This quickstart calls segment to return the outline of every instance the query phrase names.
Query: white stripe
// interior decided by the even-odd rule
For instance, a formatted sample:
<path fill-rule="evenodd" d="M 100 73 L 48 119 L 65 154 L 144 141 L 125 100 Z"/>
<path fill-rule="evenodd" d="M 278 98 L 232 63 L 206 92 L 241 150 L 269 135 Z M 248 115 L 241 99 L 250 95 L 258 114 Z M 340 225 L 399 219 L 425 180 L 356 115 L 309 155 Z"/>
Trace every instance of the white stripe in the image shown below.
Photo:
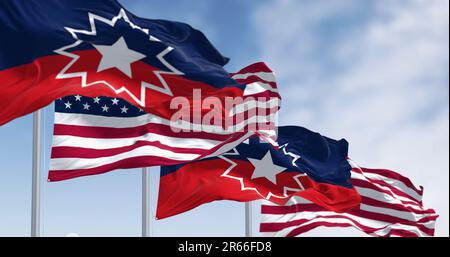
<path fill-rule="evenodd" d="M 413 221 L 417 221 L 423 218 L 428 217 L 432 217 L 436 215 L 432 213 L 427 213 L 419 214 L 407 211 L 407 210 L 403 211 L 387 208 L 375 206 L 364 204 L 360 204 L 360 209 L 363 210 L 374 213 L 382 214 L 400 218 L 407 220 Z M 297 196 L 298 197 L 293 197 L 284 205 L 287 206 L 291 206 L 297 204 L 306 204 L 311 203 L 311 202 L 307 200 Z M 333 213 L 335 212 L 331 212 L 329 213 Z M 272 204 L 275 205 L 276 207 L 276 204 Z M 301 206 L 298 207 L 301 208 Z M 337 214 L 339 213 L 334 213 Z M 284 215 L 286 214 L 281 214 Z"/>
<path fill-rule="evenodd" d="M 263 237 L 286 237 L 290 232 L 298 227 L 299 226 L 290 226 L 277 231 L 269 232 L 260 232 Z"/>
<path fill-rule="evenodd" d="M 365 181 L 374 185 L 381 189 L 383 189 L 391 193 L 394 197 L 399 199 L 399 200 L 403 201 L 414 204 L 414 199 L 408 198 L 404 196 L 399 195 L 392 191 L 393 190 L 389 187 L 384 185 L 381 185 L 378 183 L 370 181 L 361 174 L 353 172 L 351 174 L 351 178 L 354 179 Z M 386 193 L 379 192 L 379 193 L 386 194 Z"/>
<path fill-rule="evenodd" d="M 391 196 L 375 190 L 367 188 L 358 187 L 354 187 L 358 192 L 361 196 L 366 197 L 387 203 L 388 204 L 394 204 L 411 207 L 412 208 L 418 211 L 422 211 L 425 209 L 416 203 L 412 204 L 406 204 L 395 198 Z M 293 196 L 286 202 L 284 206 L 290 206 L 298 204 L 311 204 L 312 202 L 298 196 Z M 277 206 L 277 204 L 273 203 L 274 206 Z M 272 205 L 268 203 L 267 205 Z"/>
<path fill-rule="evenodd" d="M 267 91 L 269 91 L 277 93 L 278 91 L 278 89 L 277 88 L 273 88 L 270 84 L 259 82 L 255 82 L 253 83 L 247 84 L 244 90 L 244 91 L 243 95 L 246 96 L 261 93 Z"/>
<path fill-rule="evenodd" d="M 270 122 L 272 123 L 276 121 L 277 115 L 278 114 L 275 113 L 264 116 L 257 115 L 249 117 L 245 120 L 241 122 L 228 127 L 224 130 L 222 126 L 208 125 L 203 124 L 199 125 L 193 125 L 190 123 L 184 121 L 180 121 L 181 124 L 180 127 L 184 127 L 188 129 L 188 128 L 192 130 L 192 126 L 199 127 L 198 130 L 202 130 L 200 131 L 203 132 L 218 134 L 233 134 L 237 132 L 244 132 L 244 128 L 248 125 L 265 124 Z"/>
<path fill-rule="evenodd" d="M 351 218 L 362 225 L 375 229 L 381 229 L 390 224 L 389 223 L 378 221 L 374 222 L 373 220 L 362 218 L 344 213 L 324 212 L 302 212 L 301 214 L 299 213 L 286 221 L 292 221 L 304 219 L 308 220 L 298 225 L 292 225 L 280 230 L 280 234 L 285 236 L 294 229 L 313 223 L 320 222 L 324 222 L 349 223 L 357 227 L 353 221 L 350 221 L 346 218 Z M 265 215 L 267 214 L 261 216 L 262 223 L 285 223 L 284 219 L 282 221 L 274 215 Z M 335 218 L 337 217 L 330 218 L 331 215 L 335 216 L 338 215 L 341 217 Z M 325 216 L 323 217 L 316 217 L 318 216 Z M 290 230 L 286 231 L 288 227 Z"/>
<path fill-rule="evenodd" d="M 163 157 L 169 159 L 184 161 L 190 161 L 200 156 L 196 154 L 176 153 L 168 150 L 163 149 L 153 146 L 143 146 L 127 152 L 107 157 L 93 158 L 55 158 L 51 159 L 50 170 L 64 170 L 81 169 L 85 169 L 94 168 L 125 159 L 133 157 L 139 157 L 150 156 Z"/>
<path fill-rule="evenodd" d="M 251 76 L 256 76 L 265 81 L 270 82 L 276 82 L 276 80 L 275 75 L 271 72 L 256 72 L 254 73 L 250 73 L 236 74 L 232 76 L 233 79 L 238 80 L 238 79 L 242 80 L 246 79 Z"/>
<path fill-rule="evenodd" d="M 283 231 L 284 230 L 279 230 L 281 231 L 273 232 L 261 232 L 260 230 L 260 235 L 263 237 L 283 237 L 286 235 L 278 235 L 279 233 Z"/>
<path fill-rule="evenodd" d="M 174 122 L 152 115 L 144 115 L 136 117 L 109 117 L 85 114 L 61 113 L 55 112 L 55 124 L 82 126 L 102 127 L 123 128 L 129 128 L 151 124 L 160 124 L 169 126 L 169 128 L 175 128 L 183 130 L 192 131 L 194 127 L 200 127 L 201 132 L 220 134 L 232 134 L 239 131 L 242 131 L 245 126 L 251 124 L 270 122 L 274 122 L 276 119 L 276 114 L 270 114 L 266 116 L 253 116 L 246 120 L 232 126 L 229 126 L 227 130 L 224 130 L 222 126 L 206 125 L 201 124 L 201 126 L 184 121 Z"/>
<path fill-rule="evenodd" d="M 395 204 L 412 208 L 419 211 L 424 210 L 422 206 L 418 203 L 417 203 L 410 201 L 402 201 L 389 195 L 372 189 L 359 187 L 355 187 L 355 188 L 361 196 L 362 196 L 384 202 L 388 204 Z"/>
<path fill-rule="evenodd" d="M 392 224 L 382 229 L 375 231 L 373 234 L 380 236 L 384 236 L 388 234 L 392 229 L 399 229 L 404 230 L 415 233 L 416 235 L 424 237 L 429 237 L 431 236 L 421 230 L 417 227 L 404 224 Z M 434 229 L 434 223 L 436 222 L 429 222 L 428 226 L 425 226 L 433 229 Z"/>
<path fill-rule="evenodd" d="M 86 114 L 68 113 L 63 113 L 55 112 L 55 116 L 54 123 L 57 124 L 69 125 L 84 126 L 106 127 L 119 128 L 130 128 L 154 123 L 155 124 L 170 125 L 170 121 L 153 115 L 147 114 L 135 117 L 110 117 L 95 115 Z"/>
<path fill-rule="evenodd" d="M 338 213 L 330 211 L 320 211 L 316 212 L 306 211 L 301 211 L 301 206 L 299 206 L 299 212 L 295 213 L 288 213 L 279 215 L 275 214 L 262 214 L 261 222 L 276 223 L 285 223 L 293 220 L 306 219 L 310 220 L 314 219 L 319 216 L 326 216 L 337 215 L 345 217 L 351 218 L 365 226 L 373 228 L 381 228 L 387 225 L 393 223 L 384 221 L 373 219 L 366 218 L 352 214 L 346 213 Z M 364 204 L 361 204 L 361 209 L 374 213 L 379 214 L 383 214 L 390 215 L 394 217 L 402 218 L 406 220 L 417 221 L 425 217 L 435 215 L 415 215 L 407 217 L 403 213 L 399 213 L 394 210 L 390 209 L 381 208 L 370 206 L 364 206 Z M 424 224 L 429 222 L 421 223 L 419 224 Z"/>
<path fill-rule="evenodd" d="M 342 218 L 332 218 L 326 217 L 316 218 L 305 222 L 300 225 L 296 225 L 288 227 L 276 232 L 269 232 L 274 236 L 286 236 L 292 231 L 299 228 L 312 224 L 322 222 L 334 223 L 343 224 L 349 224 L 360 230 L 364 232 L 363 228 L 359 227 L 355 222 L 345 218 L 344 214 Z M 410 231 L 421 236 L 427 236 L 429 235 L 422 231 L 418 227 L 402 224 L 392 224 L 384 223 L 384 225 L 380 227 L 375 227 L 367 226 L 377 230 L 374 233 L 382 236 L 387 234 L 393 228 L 397 229 L 401 229 L 405 230 Z M 366 219 L 362 219 L 358 220 L 354 219 L 356 221 L 365 226 L 361 220 L 368 220 Z M 301 219 L 301 217 L 298 218 Z M 379 223 L 382 224 L 382 222 Z"/>
<path fill-rule="evenodd" d="M 244 128 L 248 125 L 249 126 L 259 124 L 265 125 L 267 123 L 274 123 L 277 118 L 277 113 L 273 113 L 264 116 L 262 115 L 256 115 L 249 117 L 241 122 L 233 125 L 228 126 L 227 129 L 224 130 L 222 126 L 208 125 L 203 124 L 199 125 L 193 125 L 203 132 L 219 134 L 233 134 L 237 132 L 244 132 Z M 191 123 L 180 121 L 182 127 L 188 127 Z M 192 126 L 191 129 L 192 131 Z"/>
<path fill-rule="evenodd" d="M 133 145 L 139 142 L 139 141 L 156 142 L 172 147 L 181 148 L 193 148 L 206 149 L 208 150 L 220 144 L 222 142 L 208 139 L 186 138 L 170 137 L 152 133 L 148 133 L 142 136 L 127 138 L 91 138 L 75 136 L 61 135 L 53 135 L 53 147 L 60 146 L 76 147 L 98 149 L 108 149 L 129 146 Z"/>
<path fill-rule="evenodd" d="M 318 216 L 324 216 L 337 215 L 354 219 L 355 221 L 359 222 L 363 225 L 374 228 L 380 228 L 385 226 L 389 224 L 389 223 L 381 221 L 363 218 L 352 214 L 344 213 L 337 213 L 329 211 L 319 211 L 315 212 L 307 211 L 300 211 L 302 212 L 283 214 L 285 215 L 264 215 L 262 222 L 279 223 L 285 223 L 293 220 L 302 219 L 312 220 L 313 219 L 317 219 Z"/>
<path fill-rule="evenodd" d="M 383 176 L 375 173 L 371 173 L 369 172 L 363 171 L 363 175 L 367 178 L 370 179 L 379 180 L 383 181 L 387 183 L 391 186 L 407 194 L 418 201 L 422 201 L 422 196 L 416 192 L 416 191 L 405 185 L 402 181 Z"/>
<path fill-rule="evenodd" d="M 252 109 L 259 108 L 266 108 L 268 112 L 271 108 L 278 107 L 280 107 L 281 103 L 281 99 L 277 98 L 272 98 L 268 101 L 248 100 L 241 104 L 239 104 L 235 106 L 230 110 L 229 115 L 231 117 L 241 113 L 248 112 L 250 113 Z"/>
<path fill-rule="evenodd" d="M 380 207 L 373 206 L 365 204 L 361 204 L 360 207 L 361 210 L 368 211 L 374 213 L 382 214 L 407 220 L 412 221 L 417 221 L 421 219 L 422 218 L 428 217 L 435 216 L 434 214 L 417 214 L 410 212 L 401 211 L 393 209 Z"/>
<path fill-rule="evenodd" d="M 352 178 L 354 174 L 359 174 L 363 176 L 364 180 L 368 180 L 367 178 L 371 179 L 380 180 L 384 181 L 394 187 L 407 194 L 413 198 L 420 202 L 422 200 L 422 196 L 419 194 L 414 190 L 408 186 L 403 183 L 402 181 L 383 176 L 369 171 L 370 170 L 364 170 L 351 160 L 348 160 L 348 161 L 352 168 L 356 168 L 359 172 L 351 171 L 352 176 Z M 415 188 L 415 189 L 420 191 L 418 186 L 416 186 L 411 182 Z"/>
<path fill-rule="evenodd" d="M 309 220 L 304 222 L 299 225 L 290 226 L 283 229 L 279 231 L 273 233 L 274 238 L 275 237 L 285 237 L 289 234 L 294 230 L 308 225 L 320 222 L 325 222 L 343 224 L 349 224 L 353 226 L 358 229 L 360 229 L 356 224 L 354 221 L 348 220 L 348 219 L 344 217 L 340 218 L 332 218 L 324 217 L 322 218 L 316 218 L 312 220 Z M 297 234 L 301 236 L 302 233 Z"/>

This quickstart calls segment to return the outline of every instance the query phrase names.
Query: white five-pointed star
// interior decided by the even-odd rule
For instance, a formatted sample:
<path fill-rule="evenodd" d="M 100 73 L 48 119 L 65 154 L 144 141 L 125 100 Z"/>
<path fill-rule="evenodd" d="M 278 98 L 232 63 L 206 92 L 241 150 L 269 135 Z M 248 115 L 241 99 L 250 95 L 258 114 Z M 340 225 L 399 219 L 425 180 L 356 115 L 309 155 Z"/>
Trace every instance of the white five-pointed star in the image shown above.
<path fill-rule="evenodd" d="M 83 109 L 85 110 L 89 110 L 90 106 L 87 102 L 84 104 L 83 105 Z"/>
<path fill-rule="evenodd" d="M 130 78 L 132 77 L 131 64 L 146 57 L 147 56 L 137 52 L 129 49 L 123 37 L 121 37 L 112 45 L 93 45 L 100 53 L 103 56 L 98 67 L 97 72 L 112 68 L 116 68 L 125 74 Z"/>
<path fill-rule="evenodd" d="M 118 105 L 119 100 L 115 98 L 111 99 L 113 105 Z"/>
<path fill-rule="evenodd" d="M 248 159 L 252 164 L 255 168 L 252 175 L 251 179 L 262 177 L 264 177 L 270 181 L 274 184 L 276 184 L 276 175 L 286 169 L 285 167 L 279 166 L 274 164 L 269 150 L 264 157 L 260 160 L 256 159 L 252 159 L 250 158 Z"/>
<path fill-rule="evenodd" d="M 75 96 L 75 101 L 81 101 L 81 97 L 83 96 L 79 95 L 75 95 L 74 98 Z"/>
<path fill-rule="evenodd" d="M 94 99 L 94 103 L 95 103 L 99 104 L 100 98 L 99 97 L 95 97 Z"/>
<path fill-rule="evenodd" d="M 106 103 L 105 105 L 101 107 L 103 112 L 108 112 L 109 107 L 107 105 L 106 107 Z"/>
<path fill-rule="evenodd" d="M 121 107 L 123 108 L 119 108 L 121 109 L 121 113 L 127 113 L 128 108 L 125 106 Z"/>
<path fill-rule="evenodd" d="M 69 101 L 65 103 L 64 102 L 66 110 L 67 108 L 70 109 L 71 109 L 72 102 L 71 104 Z"/>

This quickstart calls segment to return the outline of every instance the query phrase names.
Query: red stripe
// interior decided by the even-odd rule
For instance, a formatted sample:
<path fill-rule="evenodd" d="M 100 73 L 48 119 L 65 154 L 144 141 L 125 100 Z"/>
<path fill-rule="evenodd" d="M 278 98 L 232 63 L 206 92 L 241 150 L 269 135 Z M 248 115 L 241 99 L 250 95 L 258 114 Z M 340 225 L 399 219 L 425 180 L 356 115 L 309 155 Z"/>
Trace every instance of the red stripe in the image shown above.
<path fill-rule="evenodd" d="M 194 148 L 182 148 L 170 147 L 161 143 L 157 141 L 152 142 L 148 141 L 137 141 L 132 145 L 114 148 L 102 149 L 97 149 L 77 147 L 65 146 L 52 146 L 51 157 L 52 158 L 98 158 L 112 156 L 119 154 L 125 153 L 137 148 L 145 146 L 154 146 L 163 149 L 178 153 L 186 153 L 193 154 L 206 155 L 210 152 L 209 150 Z"/>
<path fill-rule="evenodd" d="M 310 224 L 309 224 L 297 229 L 292 230 L 287 236 L 289 237 L 293 237 L 298 235 L 309 231 L 315 228 L 323 226 L 328 227 L 353 227 L 353 225 L 349 223 L 343 223 L 321 222 L 315 222 Z M 407 230 L 397 229 L 390 229 L 388 233 L 382 237 L 386 237 L 394 235 L 404 237 L 418 237 L 420 236 L 415 233 Z M 365 233 L 377 235 L 375 232 L 365 231 L 361 229 Z M 431 235 L 432 237 L 434 234 L 434 230 Z"/>
<path fill-rule="evenodd" d="M 231 135 L 227 134 L 218 134 L 203 132 L 191 132 L 193 131 L 186 132 L 182 131 L 178 132 L 174 132 L 169 125 L 150 123 L 145 125 L 133 127 L 125 128 L 97 127 L 93 126 L 82 126 L 76 125 L 56 124 L 54 126 L 54 135 L 66 135 L 91 138 L 127 138 L 138 137 L 150 133 L 152 133 L 170 137 L 181 138 L 193 138 L 214 140 L 221 141 L 228 139 Z"/>
<path fill-rule="evenodd" d="M 394 235 L 396 236 L 405 237 L 417 237 L 419 236 L 415 233 L 407 230 L 399 229 L 392 229 L 384 236 L 386 237 Z M 432 236 L 434 235 L 434 231 L 433 229 L 433 234 L 431 234 Z"/>
<path fill-rule="evenodd" d="M 300 204 L 291 205 L 287 206 L 269 205 L 261 205 L 261 213 L 264 214 L 276 214 L 274 215 L 290 214 L 305 211 L 315 212 L 324 211 L 328 211 L 328 210 L 316 204 L 312 203 L 302 203 Z"/>
<path fill-rule="evenodd" d="M 268 72 L 272 73 L 272 70 L 263 62 L 257 62 L 246 67 L 235 73 L 230 73 L 233 74 L 240 74 L 249 73 L 264 72 Z"/>
<path fill-rule="evenodd" d="M 253 97 L 253 98 L 264 97 L 268 99 L 275 98 L 281 99 L 281 97 L 279 93 L 277 92 L 268 91 L 264 91 L 262 92 L 253 94 L 246 96 L 246 98 Z"/>
<path fill-rule="evenodd" d="M 348 213 L 357 216 L 365 218 L 379 221 L 383 221 L 389 223 L 396 223 L 400 224 L 413 226 L 417 227 L 422 231 L 428 234 L 431 234 L 434 229 L 430 229 L 419 223 L 424 223 L 429 221 L 433 221 L 437 219 L 438 217 L 437 215 L 433 216 L 424 217 L 416 221 L 412 221 L 401 218 L 396 216 L 392 216 L 387 214 L 377 213 L 367 211 L 359 209 L 353 209 L 346 212 Z"/>
<path fill-rule="evenodd" d="M 343 223 L 321 222 L 315 222 L 304 226 L 303 227 L 292 230 L 287 236 L 289 237 L 293 237 L 298 235 L 309 231 L 315 228 L 323 226 L 326 227 L 351 227 L 355 226 L 349 223 Z M 389 237 L 387 236 L 395 235 L 405 237 L 418 237 L 420 236 L 415 233 L 410 231 L 398 229 L 390 229 L 390 231 L 383 237 Z M 376 232 L 365 231 L 361 229 L 364 232 L 370 234 Z"/>
<path fill-rule="evenodd" d="M 358 179 L 351 179 L 352 185 L 358 187 L 367 188 L 372 189 L 391 196 L 403 202 L 411 203 L 412 204 L 419 205 L 420 207 L 420 202 L 418 201 L 414 198 L 405 193 L 404 192 L 392 187 L 388 187 L 392 192 L 388 190 L 382 188 L 378 185 L 370 182 Z M 408 199 L 407 201 L 399 199 L 392 193 L 394 193 L 399 196 L 401 196 Z"/>
<path fill-rule="evenodd" d="M 161 164 L 168 165 L 173 165 L 182 163 L 184 161 L 177 161 L 161 157 L 151 156 L 139 156 L 120 160 L 116 162 L 103 165 L 98 167 L 86 169 L 62 170 L 49 170 L 48 181 L 52 182 L 70 179 L 83 176 L 94 175 L 105 173 L 117 169 L 127 169 L 139 167 L 145 167 L 161 165 Z"/>
<path fill-rule="evenodd" d="M 416 196 L 415 196 L 408 193 L 403 190 L 393 186 L 385 181 L 376 179 L 367 179 L 369 180 L 371 184 L 373 184 L 379 187 L 387 187 L 392 191 L 398 195 L 400 195 L 413 199 L 413 201 L 420 204 L 421 202 L 422 204 L 421 197 L 423 196 L 419 195 L 417 196 L 418 198 L 417 200 Z"/>
<path fill-rule="evenodd" d="M 328 211 L 327 209 L 317 205 L 313 203 L 300 203 L 300 204 L 285 206 L 281 206 L 261 205 L 261 214 L 288 214 L 300 212 L 305 211 L 317 212 L 318 211 Z M 417 210 L 410 207 L 383 202 L 369 198 L 365 197 L 361 197 L 361 203 L 362 203 L 378 207 L 381 207 L 395 210 L 407 212 L 412 212 L 418 214 L 435 214 L 435 211 L 431 209 L 425 210 Z"/>
<path fill-rule="evenodd" d="M 365 173 L 371 173 L 369 172 L 364 172 L 364 173 L 360 170 L 357 171 L 357 173 L 365 177 L 370 183 L 378 186 L 382 186 L 390 188 L 393 191 L 398 192 L 402 192 L 402 194 L 406 195 L 410 198 L 415 200 L 414 201 L 418 203 L 422 203 L 421 199 L 422 195 L 422 192 L 417 192 L 416 189 L 405 185 L 407 189 L 408 188 L 412 190 L 418 194 L 418 196 L 416 196 L 420 199 L 417 199 L 413 196 L 407 193 L 400 186 L 399 188 L 395 187 L 389 183 L 382 179 L 368 178 L 370 177 L 365 176 Z M 395 178 L 387 178 L 389 179 L 396 180 Z M 354 168 L 351 172 L 355 172 Z M 375 174 L 378 175 L 383 175 L 381 174 Z M 358 178 L 354 178 L 352 179 L 356 179 Z M 364 181 L 366 180 L 361 180 Z"/>
<path fill-rule="evenodd" d="M 263 83 L 268 84 L 274 89 L 277 89 L 277 83 L 272 81 L 267 81 L 256 75 L 250 75 L 245 78 L 235 78 L 236 82 L 244 84 L 248 84 L 252 83 L 259 82 Z"/>
<path fill-rule="evenodd" d="M 315 222 L 310 224 L 309 224 L 293 230 L 289 233 L 288 233 L 287 237 L 294 237 L 298 235 L 309 231 L 315 228 L 323 226 L 326 227 L 351 227 L 354 225 L 347 223 L 342 223 L 322 222 Z"/>
<path fill-rule="evenodd" d="M 315 219 L 305 219 L 305 218 L 293 220 L 286 222 L 280 223 L 282 222 L 270 223 L 262 223 L 260 227 L 260 231 L 263 232 L 274 232 L 282 230 L 286 228 L 292 227 L 295 226 L 300 226 L 305 223 L 313 220 L 319 218 L 333 219 L 334 218 L 344 219 L 348 220 L 353 221 L 356 226 L 357 227 L 368 233 L 371 233 L 376 230 L 375 228 L 366 226 L 350 218 L 337 214 L 333 215 L 318 215 L 313 218 Z M 312 224 L 316 223 L 317 224 L 323 223 L 334 224 L 341 224 L 343 223 L 327 222 L 320 221 L 311 223 Z M 298 230 L 302 230 L 302 228 L 298 228 Z"/>
<path fill-rule="evenodd" d="M 270 108 L 272 109 L 262 108 L 253 108 L 250 110 L 248 110 L 238 114 L 236 114 L 232 117 L 227 118 L 228 122 L 232 123 L 229 125 L 235 125 L 242 122 L 245 122 L 254 117 L 261 116 L 268 118 L 267 116 L 275 114 L 278 110 L 279 106 L 275 107 Z M 264 122 L 259 118 L 255 120 L 257 121 L 252 123 L 258 124 L 262 124 L 266 123 Z"/>
<path fill-rule="evenodd" d="M 409 206 L 406 206 L 401 204 L 397 204 L 386 202 L 381 201 L 374 199 L 366 197 L 361 197 L 362 201 L 360 202 L 369 205 L 378 207 L 387 208 L 400 211 L 416 213 L 417 214 L 435 214 L 434 210 L 430 209 L 425 210 L 421 209 L 416 209 Z"/>
<path fill-rule="evenodd" d="M 389 225 L 396 224 L 393 222 L 385 227 L 377 228 L 366 226 L 353 219 L 339 214 L 333 215 L 318 215 L 311 219 L 302 219 L 292 220 L 287 222 L 281 223 L 261 223 L 260 228 L 260 232 L 274 232 L 282 230 L 291 227 L 296 226 L 300 226 L 307 222 L 314 221 L 314 219 L 321 218 L 330 219 L 337 218 L 352 221 L 355 225 L 351 224 L 350 226 L 355 226 L 360 229 L 366 233 L 370 234 L 389 226 Z M 316 227 L 322 226 L 324 224 L 331 227 L 338 227 L 344 223 L 342 223 L 317 221 L 294 230 L 289 233 L 288 236 L 294 236 L 308 231 Z M 434 235 L 434 229 L 429 229 L 422 225 L 421 224 L 397 223 L 401 225 L 410 225 L 416 227 L 424 233 L 430 235 Z M 371 219 L 364 216 L 360 218 Z M 359 217 L 361 216 L 355 215 Z"/>
<path fill-rule="evenodd" d="M 437 219 L 439 215 L 419 215 L 423 217 L 413 221 L 405 219 L 402 218 L 397 216 L 393 216 L 389 214 L 375 212 L 358 209 L 355 208 L 348 211 L 346 213 L 358 216 L 375 220 L 393 223 L 416 223 L 420 222 L 422 223 Z"/>
<path fill-rule="evenodd" d="M 415 186 L 411 181 L 411 180 L 393 171 L 389 170 L 381 169 L 377 169 L 361 168 L 363 172 L 368 173 L 372 173 L 376 174 L 396 180 L 403 182 L 407 187 L 413 190 L 422 196 L 423 194 L 423 187 L 417 188 Z"/>

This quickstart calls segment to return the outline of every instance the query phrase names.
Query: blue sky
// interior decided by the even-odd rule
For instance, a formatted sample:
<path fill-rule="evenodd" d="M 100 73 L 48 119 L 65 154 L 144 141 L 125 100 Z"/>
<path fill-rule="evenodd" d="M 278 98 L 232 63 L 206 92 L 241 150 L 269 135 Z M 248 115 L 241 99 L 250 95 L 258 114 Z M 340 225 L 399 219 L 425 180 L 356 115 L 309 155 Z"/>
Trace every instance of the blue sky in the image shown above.
<path fill-rule="evenodd" d="M 218 49 L 232 61 L 225 67 L 231 72 L 257 61 L 265 61 L 276 73 L 283 100 L 280 116 L 280 125 L 300 125 L 334 138 L 346 138 L 350 143 L 350 155 L 356 163 L 366 167 L 389 168 L 411 178 L 413 182 L 425 186 L 424 201 L 426 207 L 434 208 L 441 216 L 436 225 L 436 235 L 449 236 L 449 119 L 449 58 L 449 4 L 447 0 L 369 1 L 344 1 L 254 0 L 250 1 L 188 0 L 168 1 L 158 0 L 120 0 L 127 9 L 142 17 L 184 21 L 203 31 Z M 101 175 L 54 183 L 46 182 L 46 172 L 42 176 L 42 230 L 44 236 L 63 236 L 74 232 L 82 236 L 140 236 L 141 173 L 139 169 L 116 171 Z M 31 142 L 32 120 L 30 115 L 0 127 L 0 157 L 2 168 L 0 172 L 0 236 L 28 236 L 30 227 L 31 183 Z M 152 223 L 154 236 L 244 236 L 244 204 L 226 201 L 208 204 L 182 215 Z M 53 105 L 45 108 L 45 140 L 43 165 L 46 170 L 51 143 Z M 358 236 L 363 234 L 351 228 L 345 229 L 320 228 L 306 234 L 310 236 Z M 156 204 L 158 168 L 152 168 L 151 186 L 152 206 Z M 257 227 L 259 203 L 254 203 L 254 231 L 257 236 Z"/>

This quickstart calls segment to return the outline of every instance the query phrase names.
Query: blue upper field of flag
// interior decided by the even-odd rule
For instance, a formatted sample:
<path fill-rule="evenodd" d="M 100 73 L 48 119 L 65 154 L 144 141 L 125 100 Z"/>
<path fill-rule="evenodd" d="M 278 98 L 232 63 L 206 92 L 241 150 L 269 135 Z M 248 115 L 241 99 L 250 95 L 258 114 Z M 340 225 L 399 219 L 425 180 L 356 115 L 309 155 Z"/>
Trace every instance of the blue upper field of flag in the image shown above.
<path fill-rule="evenodd" d="M 69 33 L 68 28 L 74 28 L 80 31 L 90 31 L 95 22 L 96 34 L 80 33 L 76 35 L 83 43 L 71 49 L 70 52 L 82 50 L 94 49 L 94 45 L 111 45 L 122 37 L 126 37 L 126 43 L 137 52 L 145 54 L 144 62 L 159 69 L 166 70 L 166 66 L 155 57 L 170 45 L 174 50 L 166 57 L 168 62 L 175 65 L 188 79 L 204 82 L 213 86 L 220 87 L 235 83 L 222 68 L 229 60 L 220 54 L 201 32 L 184 23 L 161 20 L 154 20 L 138 17 L 127 11 L 115 0 L 82 1 L 76 0 L 47 0 L 43 1 L 35 0 L 20 0 L 8 1 L 2 0 L 0 4 L 0 33 L 5 36 L 0 41 L 0 71 L 20 65 L 27 64 L 43 56 L 55 55 L 55 50 L 74 43 L 73 34 Z M 106 23 L 98 21 L 109 20 L 119 16 L 122 11 L 134 26 L 130 26 L 126 19 L 118 19 L 113 29 Z M 137 33 L 135 25 L 148 31 L 150 35 L 143 33 Z M 208 70 L 208 77 L 204 72 Z"/>

